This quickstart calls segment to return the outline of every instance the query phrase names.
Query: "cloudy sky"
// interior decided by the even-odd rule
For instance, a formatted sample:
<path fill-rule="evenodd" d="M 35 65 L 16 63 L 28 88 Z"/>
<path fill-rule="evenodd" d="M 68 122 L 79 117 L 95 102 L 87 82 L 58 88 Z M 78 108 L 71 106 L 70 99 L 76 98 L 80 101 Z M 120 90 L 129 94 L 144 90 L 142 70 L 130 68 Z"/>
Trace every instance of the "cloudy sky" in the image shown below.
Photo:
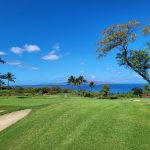
<path fill-rule="evenodd" d="M 94 80 L 105 81 L 113 83 L 143 83 L 144 81 L 137 75 L 131 71 L 117 65 L 115 58 L 116 50 L 115 50 L 110 53 L 104 59 L 98 59 L 96 51 L 97 46 L 96 44 L 101 38 L 100 31 L 113 24 L 126 22 L 132 19 L 140 20 L 145 26 L 147 18 L 150 18 L 150 1 L 148 0 L 80 0 L 4 0 L 0 0 L 0 55 L 7 63 L 4 65 L 1 64 L 1 73 L 12 72 L 17 77 L 16 84 L 37 84 L 55 82 L 64 82 L 69 75 L 85 75 L 90 80 Z M 141 48 L 144 43 L 144 39 L 140 38 L 136 44 L 132 45 L 135 48 Z"/>

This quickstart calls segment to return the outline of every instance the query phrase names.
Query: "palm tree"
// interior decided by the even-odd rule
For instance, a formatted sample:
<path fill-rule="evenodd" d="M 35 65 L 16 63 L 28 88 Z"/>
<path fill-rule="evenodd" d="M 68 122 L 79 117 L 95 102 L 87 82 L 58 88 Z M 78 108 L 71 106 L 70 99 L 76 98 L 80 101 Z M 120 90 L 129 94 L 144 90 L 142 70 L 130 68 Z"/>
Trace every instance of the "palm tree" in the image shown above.
<path fill-rule="evenodd" d="M 76 77 L 72 76 L 71 75 L 68 79 L 68 84 L 71 84 L 69 85 L 75 86 L 76 85 L 75 81 L 76 83 Z"/>
<path fill-rule="evenodd" d="M 8 89 L 9 87 L 9 83 L 11 82 L 15 82 L 15 78 L 16 79 L 14 75 L 12 73 L 8 72 L 8 73 L 4 75 L 4 78 L 8 81 L 7 83 Z"/>
<path fill-rule="evenodd" d="M 3 85 L 4 87 L 5 83 L 4 81 L 0 79 L 0 88 L 1 90 Z"/>
<path fill-rule="evenodd" d="M 8 81 L 7 84 L 8 89 L 7 87 L 8 91 L 8 96 L 9 94 L 9 83 L 11 82 L 15 82 L 15 78 L 16 79 L 14 75 L 12 73 L 8 72 L 8 73 L 4 75 L 4 79 L 5 79 Z"/>
<path fill-rule="evenodd" d="M 91 87 L 91 92 L 94 86 L 95 88 L 95 84 L 92 80 L 89 84 L 90 89 Z"/>
<path fill-rule="evenodd" d="M 81 86 L 82 84 L 87 82 L 87 80 L 83 77 L 85 76 L 80 76 L 77 78 L 77 82 L 76 80 L 78 87 L 79 85 L 80 89 L 81 91 Z"/>

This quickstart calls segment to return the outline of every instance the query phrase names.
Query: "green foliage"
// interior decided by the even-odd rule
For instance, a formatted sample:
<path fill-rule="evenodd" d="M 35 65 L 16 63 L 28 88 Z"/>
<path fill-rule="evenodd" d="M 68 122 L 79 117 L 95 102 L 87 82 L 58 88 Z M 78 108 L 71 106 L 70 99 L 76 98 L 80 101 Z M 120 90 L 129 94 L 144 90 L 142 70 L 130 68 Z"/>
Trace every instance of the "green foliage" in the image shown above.
<path fill-rule="evenodd" d="M 100 96 L 104 97 L 107 97 L 109 93 L 110 89 L 110 86 L 108 85 L 104 85 L 101 90 L 100 92 L 102 95 Z"/>
<path fill-rule="evenodd" d="M 122 65 L 131 69 L 141 76 L 141 77 L 149 83 L 150 83 L 149 68 L 150 70 L 150 60 L 149 51 L 148 53 L 145 49 L 133 50 L 130 47 L 129 49 L 129 44 L 135 41 L 138 35 L 136 33 L 136 29 L 140 26 L 140 22 L 136 21 L 129 21 L 128 23 L 122 24 L 112 25 L 114 26 L 109 27 L 102 32 L 103 39 L 99 42 L 98 41 L 99 48 L 97 49 L 99 53 L 99 57 L 103 57 L 110 51 L 114 49 L 120 50 L 119 51 L 119 53 L 117 53 L 116 58 L 120 65 Z M 147 33 L 149 32 L 149 25 L 148 27 L 144 29 L 144 32 Z M 148 41 L 147 44 L 150 48 L 150 45 Z"/>
<path fill-rule="evenodd" d="M 61 93 L 61 87 L 57 86 L 58 85 L 54 85 L 50 87 L 51 94 L 56 94 Z"/>
<path fill-rule="evenodd" d="M 83 77 L 85 76 L 81 76 L 80 74 L 80 76 L 76 78 L 77 77 L 71 76 L 68 78 L 68 84 L 79 87 L 80 91 L 81 90 L 81 86 L 84 85 L 82 84 L 87 82 L 85 78 Z"/>
<path fill-rule="evenodd" d="M 144 93 L 150 93 L 150 85 L 145 85 L 144 88 Z"/>
<path fill-rule="evenodd" d="M 91 92 L 92 90 L 92 88 L 95 87 L 95 84 L 92 80 L 89 84 L 89 87 L 91 87 Z"/>
<path fill-rule="evenodd" d="M 141 88 L 135 87 L 136 88 L 132 88 L 132 90 L 133 94 L 141 97 L 143 94 L 143 90 Z"/>

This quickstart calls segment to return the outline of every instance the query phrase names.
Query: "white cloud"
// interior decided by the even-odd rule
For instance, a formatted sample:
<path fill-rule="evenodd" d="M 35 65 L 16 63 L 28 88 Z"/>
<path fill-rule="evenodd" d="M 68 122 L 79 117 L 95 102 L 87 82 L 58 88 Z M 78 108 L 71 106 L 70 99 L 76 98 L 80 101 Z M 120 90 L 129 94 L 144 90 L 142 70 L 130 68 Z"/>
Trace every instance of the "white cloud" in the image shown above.
<path fill-rule="evenodd" d="M 38 70 L 38 68 L 33 66 L 22 64 L 21 62 L 17 61 L 15 62 L 7 62 L 8 65 L 13 66 L 20 67 L 25 69 L 36 70 L 34 71 Z"/>
<path fill-rule="evenodd" d="M 34 71 L 39 70 L 39 68 L 31 66 L 26 66 L 27 69 L 36 70 Z"/>
<path fill-rule="evenodd" d="M 59 59 L 60 58 L 60 54 L 59 56 L 58 52 L 60 48 L 59 44 L 58 43 L 52 46 L 52 50 L 46 55 L 41 58 L 44 60 L 55 61 Z"/>
<path fill-rule="evenodd" d="M 61 57 L 57 54 L 56 53 L 53 49 L 51 52 L 41 58 L 44 60 L 48 60 L 52 61 L 57 60 Z"/>
<path fill-rule="evenodd" d="M 23 49 L 19 47 L 14 47 L 10 48 L 10 51 L 16 54 L 22 54 L 23 53 Z"/>
<path fill-rule="evenodd" d="M 0 56 L 6 55 L 6 53 L 2 51 L 0 51 Z"/>
<path fill-rule="evenodd" d="M 30 44 L 26 44 L 25 46 L 24 44 L 24 51 L 31 52 L 35 52 L 40 51 L 40 47 L 37 45 Z"/>
<path fill-rule="evenodd" d="M 29 52 L 30 53 L 40 51 L 40 47 L 37 45 L 29 44 L 27 44 L 21 47 L 14 47 L 10 48 L 10 51 L 13 53 L 21 55 L 23 52 Z"/>

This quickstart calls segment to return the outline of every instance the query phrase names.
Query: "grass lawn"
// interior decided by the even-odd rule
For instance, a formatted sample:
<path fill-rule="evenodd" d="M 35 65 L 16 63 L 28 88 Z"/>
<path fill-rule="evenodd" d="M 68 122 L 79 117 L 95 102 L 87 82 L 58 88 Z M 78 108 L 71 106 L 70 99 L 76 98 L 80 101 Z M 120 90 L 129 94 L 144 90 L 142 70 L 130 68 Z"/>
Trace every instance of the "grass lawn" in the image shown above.
<path fill-rule="evenodd" d="M 146 102 L 150 103 L 150 99 L 143 99 L 139 102 L 135 102 L 130 100 L 105 100 L 91 99 L 72 96 L 71 95 L 66 98 L 62 95 L 56 95 L 52 96 L 39 96 L 26 98 L 22 99 L 14 97 L 8 97 L 10 98 L 2 97 L 0 99 L 0 110 L 7 110 L 0 113 L 0 115 L 9 112 L 16 110 L 30 108 L 32 109 L 32 113 L 25 118 L 0 133 L 0 150 L 150 150 L 150 104 L 144 103 Z"/>

